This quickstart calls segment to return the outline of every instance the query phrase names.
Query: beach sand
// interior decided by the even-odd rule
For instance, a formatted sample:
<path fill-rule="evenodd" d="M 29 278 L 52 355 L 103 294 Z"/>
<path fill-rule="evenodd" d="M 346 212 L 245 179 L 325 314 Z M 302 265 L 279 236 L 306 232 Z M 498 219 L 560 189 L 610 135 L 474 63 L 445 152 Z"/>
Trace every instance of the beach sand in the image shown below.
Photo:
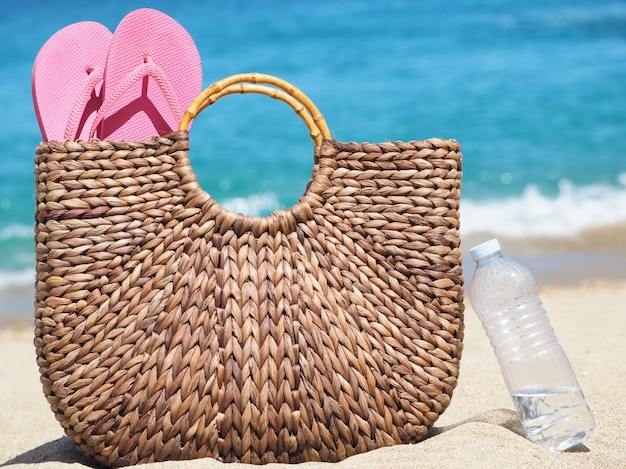
<path fill-rule="evenodd" d="M 594 438 L 583 444 L 561 453 L 545 450 L 531 443 L 524 434 L 505 387 L 498 364 L 480 323 L 468 303 L 466 311 L 466 333 L 460 378 L 450 406 L 435 424 L 426 439 L 416 444 L 390 447 L 355 456 L 335 464 L 308 463 L 297 465 L 269 464 L 265 468 L 360 468 L 621 468 L 626 467 L 626 439 L 623 434 L 626 423 L 625 375 L 626 333 L 624 326 L 624 309 L 626 305 L 626 282 L 586 281 L 573 286 L 541 287 L 541 295 L 559 339 L 571 361 L 596 420 L 597 432 Z M 0 467 L 23 468 L 70 468 L 95 467 L 92 463 L 78 452 L 57 423 L 42 393 L 32 340 L 32 329 L 27 326 L 12 325 L 0 330 L 0 414 L 2 418 L 0 429 Z M 159 463 L 140 466 L 147 469 L 218 468 L 239 469 L 257 467 L 244 464 L 223 464 L 214 460 L 205 459 L 192 461 Z"/>

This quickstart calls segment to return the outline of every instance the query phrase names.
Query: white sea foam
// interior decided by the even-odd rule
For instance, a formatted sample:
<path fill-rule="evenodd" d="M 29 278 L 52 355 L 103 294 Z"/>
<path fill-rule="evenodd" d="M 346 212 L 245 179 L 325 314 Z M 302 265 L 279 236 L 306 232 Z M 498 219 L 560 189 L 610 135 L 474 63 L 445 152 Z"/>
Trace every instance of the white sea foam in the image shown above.
<path fill-rule="evenodd" d="M 3 291 L 16 288 L 23 288 L 33 286 L 35 281 L 35 273 L 34 269 L 24 269 L 12 271 L 13 270 L 0 270 L 0 293 Z"/>
<path fill-rule="evenodd" d="M 255 194 L 245 197 L 239 197 L 228 199 L 222 202 L 222 206 L 230 210 L 252 216 L 259 216 L 270 213 L 280 208 L 280 204 L 276 194 L 270 193 L 262 193 L 260 194 Z"/>
<path fill-rule="evenodd" d="M 33 227 L 24 225 L 16 224 L 11 224 L 0 229 L 0 241 L 7 241 L 12 239 L 16 239 L 33 238 L 34 234 Z"/>
<path fill-rule="evenodd" d="M 461 226 L 462 234 L 469 234 L 486 232 L 513 238 L 521 238 L 530 236 L 559 237 L 575 236 L 584 230 L 626 224 L 626 174 L 620 174 L 618 186 L 599 185 L 577 186 L 566 180 L 560 182 L 558 195 L 550 196 L 541 193 L 535 185 L 529 185 L 520 196 L 479 202 L 469 199 L 461 201 Z"/>
<path fill-rule="evenodd" d="M 28 267 L 34 263 L 35 256 L 32 249 L 32 245 L 24 242 L 26 240 L 32 240 L 34 236 L 33 226 L 23 225 L 14 223 L 1 228 L 0 229 L 0 293 L 9 289 L 33 286 L 35 276 L 33 267 Z M 28 244 L 28 249 L 24 248 L 25 244 Z"/>
<path fill-rule="evenodd" d="M 607 227 L 615 225 L 626 224 L 626 173 L 619 175 L 619 185 L 598 185 L 577 186 L 566 180 L 560 181 L 558 195 L 545 195 L 534 185 L 528 185 L 520 196 L 480 201 L 463 198 L 461 202 L 461 224 L 462 234 L 487 233 L 514 238 L 520 238 L 533 236 L 550 237 L 567 237 L 574 236 L 588 229 Z M 225 200 L 221 205 L 231 210 L 253 216 L 264 216 L 282 207 L 276 194 L 270 193 L 261 193 Z"/>

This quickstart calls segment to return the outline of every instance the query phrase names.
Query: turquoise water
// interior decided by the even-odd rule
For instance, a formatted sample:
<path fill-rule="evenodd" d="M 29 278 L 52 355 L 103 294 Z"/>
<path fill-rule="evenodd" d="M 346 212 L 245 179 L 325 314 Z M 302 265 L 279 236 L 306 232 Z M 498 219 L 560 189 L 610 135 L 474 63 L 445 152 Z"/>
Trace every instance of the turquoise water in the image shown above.
<path fill-rule="evenodd" d="M 233 73 L 256 71 L 278 75 L 297 85 L 317 103 L 337 140 L 350 141 L 408 140 L 434 137 L 455 138 L 461 143 L 464 156 L 462 204 L 462 233 L 467 236 L 485 234 L 519 240 L 541 238 L 555 245 L 590 228 L 605 234 L 626 220 L 626 3 L 609 0 L 522 2 L 510 0 L 460 0 L 441 3 L 389 0 L 384 2 L 342 1 L 155 1 L 151 2 L 31 1 L 3 3 L 0 57 L 0 95 L 3 159 L 0 169 L 0 290 L 32 285 L 34 264 L 33 241 L 34 194 L 33 156 L 40 137 L 31 99 L 31 69 L 38 50 L 52 34 L 73 21 L 98 20 L 111 29 L 132 9 L 147 6 L 160 9 L 180 22 L 194 37 L 203 60 L 204 86 Z M 288 107 L 261 96 L 230 96 L 204 112 L 193 126 L 190 159 L 204 189 L 224 205 L 248 214 L 264 214 L 294 204 L 305 188 L 312 165 L 312 146 L 304 126 Z"/>

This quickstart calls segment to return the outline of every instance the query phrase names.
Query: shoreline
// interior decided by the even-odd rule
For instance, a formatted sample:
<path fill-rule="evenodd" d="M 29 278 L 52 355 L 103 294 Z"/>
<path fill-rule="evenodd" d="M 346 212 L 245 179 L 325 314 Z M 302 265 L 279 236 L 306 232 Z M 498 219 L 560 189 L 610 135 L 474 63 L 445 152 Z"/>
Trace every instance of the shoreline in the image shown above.
<path fill-rule="evenodd" d="M 538 238 L 523 240 L 498 237 L 504 254 L 526 266 L 534 276 L 540 290 L 552 287 L 571 287 L 582 286 L 588 283 L 609 283 L 626 281 L 626 242 L 626 229 L 616 229 L 615 236 L 610 239 L 604 239 L 601 244 L 592 236 L 555 241 L 554 239 Z M 33 273 L 33 284 L 0 288 L 0 328 L 17 324 L 31 324 L 34 313 L 35 290 Z M 492 238 L 489 234 L 465 236 L 462 240 L 462 263 L 466 297 L 473 275 L 475 266 L 469 254 L 470 248 Z"/>

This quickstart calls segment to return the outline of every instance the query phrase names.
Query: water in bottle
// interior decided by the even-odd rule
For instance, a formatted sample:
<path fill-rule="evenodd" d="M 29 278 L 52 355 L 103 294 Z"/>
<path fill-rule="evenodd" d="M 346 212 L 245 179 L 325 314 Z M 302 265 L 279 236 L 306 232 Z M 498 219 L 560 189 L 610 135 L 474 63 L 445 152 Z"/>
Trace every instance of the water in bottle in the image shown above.
<path fill-rule="evenodd" d="M 529 439 L 540 446 L 551 450 L 562 451 L 591 438 L 595 432 L 595 423 L 572 367 L 564 351 L 558 342 L 544 308 L 534 279 L 528 269 L 502 254 L 499 242 L 493 239 L 470 250 L 471 256 L 477 264 L 469 294 L 473 308 L 481 320 L 501 367 L 504 379 Z"/>

